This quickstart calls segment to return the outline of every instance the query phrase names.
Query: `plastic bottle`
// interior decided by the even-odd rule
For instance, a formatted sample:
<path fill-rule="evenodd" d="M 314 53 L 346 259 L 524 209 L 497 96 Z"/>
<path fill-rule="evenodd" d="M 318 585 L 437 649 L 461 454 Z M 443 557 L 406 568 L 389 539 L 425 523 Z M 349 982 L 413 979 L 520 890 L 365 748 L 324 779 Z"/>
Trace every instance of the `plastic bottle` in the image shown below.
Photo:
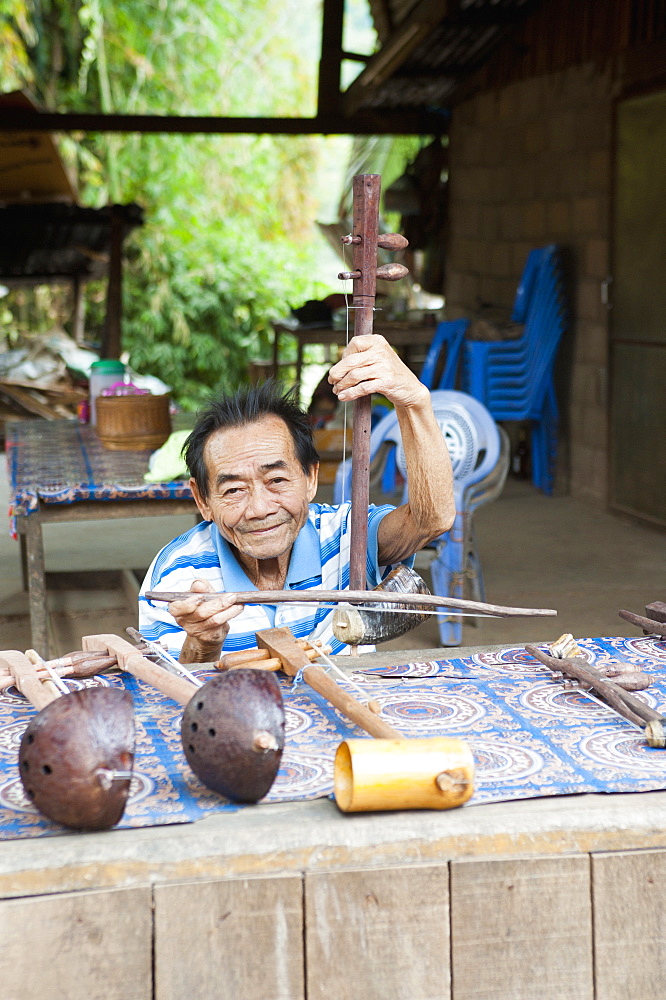
<path fill-rule="evenodd" d="M 123 363 L 117 360 L 100 360 L 91 365 L 89 385 L 90 413 L 90 422 L 91 426 L 96 426 L 96 400 L 105 388 L 109 388 L 115 383 L 123 380 L 125 373 L 125 367 Z"/>

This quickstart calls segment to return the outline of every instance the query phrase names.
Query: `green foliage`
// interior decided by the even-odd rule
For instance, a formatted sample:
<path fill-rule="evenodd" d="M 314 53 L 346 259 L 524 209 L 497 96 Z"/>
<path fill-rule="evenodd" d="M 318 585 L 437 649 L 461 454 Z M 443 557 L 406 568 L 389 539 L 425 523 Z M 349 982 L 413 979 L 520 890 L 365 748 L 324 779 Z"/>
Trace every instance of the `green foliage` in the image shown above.
<path fill-rule="evenodd" d="M 35 36 L 29 17 L 27 0 L 0 0 L 0 79 L 3 91 L 19 90 L 32 82 L 32 72 L 27 50 L 27 45 L 34 42 Z"/>
<path fill-rule="evenodd" d="M 102 135 L 84 134 L 63 139 L 62 153 L 78 175 L 81 202 L 91 205 L 135 201 L 145 208 L 145 224 L 125 242 L 123 342 L 135 370 L 156 374 L 173 387 L 175 397 L 185 408 L 197 406 L 212 390 L 236 385 L 245 375 L 247 360 L 267 356 L 268 321 L 318 293 L 308 275 L 312 271 L 315 209 L 309 189 L 316 163 L 316 142 L 308 138 L 256 136 Z M 151 5 L 139 0 L 35 0 L 0 0 L 0 13 L 8 4 L 14 12 L 7 22 L 22 47 L 23 59 L 10 60 L 16 79 L 33 78 L 37 94 L 48 108 L 169 114 L 276 115 L 309 113 L 313 90 L 312 76 L 290 46 L 295 20 L 313 6 L 314 0 L 167 0 Z M 100 336 L 99 289 L 89 289 L 88 330 L 94 340 Z M 6 65 L 0 62 L 0 90 L 15 85 Z"/>

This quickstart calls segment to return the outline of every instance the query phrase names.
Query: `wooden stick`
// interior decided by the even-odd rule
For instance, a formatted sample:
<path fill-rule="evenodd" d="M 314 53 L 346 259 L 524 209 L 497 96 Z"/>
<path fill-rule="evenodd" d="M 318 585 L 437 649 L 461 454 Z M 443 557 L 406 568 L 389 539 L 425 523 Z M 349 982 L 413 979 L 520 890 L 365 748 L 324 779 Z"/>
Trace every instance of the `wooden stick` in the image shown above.
<path fill-rule="evenodd" d="M 265 670 L 274 672 L 282 669 L 282 661 L 277 657 L 273 657 L 267 656 L 239 662 L 228 666 L 222 666 L 221 661 L 214 667 L 222 672 L 231 671 L 241 669 Z M 255 654 L 261 651 L 253 650 Z"/>
<path fill-rule="evenodd" d="M 642 629 L 651 634 L 655 634 L 666 638 L 666 623 L 662 623 L 630 612 L 625 610 L 620 610 L 618 613 L 621 618 Z"/>
<path fill-rule="evenodd" d="M 568 675 L 587 685 L 603 697 L 614 710 L 634 724 L 643 728 L 647 722 L 663 720 L 663 716 L 648 706 L 644 702 L 618 687 L 580 658 L 564 659 L 551 656 L 543 652 L 532 644 L 525 644 L 526 651 L 552 670 Z"/>
<path fill-rule="evenodd" d="M 235 651 L 222 656 L 216 665 L 216 669 L 220 670 L 237 669 L 249 663 L 252 664 L 257 661 L 262 660 L 268 660 L 270 655 L 267 649 L 262 649 L 254 648 L 243 650 Z M 303 649 L 310 660 L 316 660 L 322 651 L 325 653 L 330 652 L 330 647 L 325 646 L 321 649 L 314 647 L 307 647 L 305 640 L 297 640 L 296 644 Z"/>
<path fill-rule="evenodd" d="M 524 616 L 529 617 L 557 616 L 557 610 L 507 607 L 472 601 L 426 594 L 399 593 L 379 590 L 367 591 L 351 590 L 347 591 L 317 590 L 289 591 L 264 591 L 236 592 L 234 596 L 237 604 L 316 603 L 347 603 L 351 604 L 376 603 L 389 603 L 420 607 L 438 607 L 457 608 L 504 617 Z M 231 596 L 226 593 L 205 593 L 148 591 L 143 596 L 148 600 L 169 603 L 188 599 L 195 596 L 201 601 L 213 600 L 221 596 Z"/>

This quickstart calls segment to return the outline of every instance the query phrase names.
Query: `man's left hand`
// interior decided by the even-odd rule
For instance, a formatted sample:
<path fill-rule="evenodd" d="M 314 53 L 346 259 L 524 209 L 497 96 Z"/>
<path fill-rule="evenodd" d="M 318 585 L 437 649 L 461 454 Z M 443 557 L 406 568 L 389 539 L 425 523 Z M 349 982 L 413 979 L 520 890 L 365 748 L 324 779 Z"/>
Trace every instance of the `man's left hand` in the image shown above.
<path fill-rule="evenodd" d="M 384 396 L 397 407 L 422 406 L 429 397 L 428 390 L 402 361 L 383 336 L 375 334 L 353 337 L 343 352 L 342 359 L 331 368 L 328 378 L 333 387 L 333 391 L 341 402 L 354 400 L 374 393 Z"/>

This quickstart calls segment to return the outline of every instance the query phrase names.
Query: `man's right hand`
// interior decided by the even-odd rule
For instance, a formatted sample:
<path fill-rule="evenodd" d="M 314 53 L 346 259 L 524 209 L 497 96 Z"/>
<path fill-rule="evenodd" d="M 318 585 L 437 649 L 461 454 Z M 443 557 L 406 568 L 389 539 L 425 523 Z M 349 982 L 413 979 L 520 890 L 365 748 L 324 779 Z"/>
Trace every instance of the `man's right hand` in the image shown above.
<path fill-rule="evenodd" d="M 236 595 L 232 593 L 219 595 L 215 600 L 202 600 L 197 595 L 214 592 L 212 585 L 208 581 L 194 580 L 190 589 L 192 596 L 185 599 L 171 602 L 168 606 L 168 610 L 180 628 L 186 632 L 186 638 L 179 657 L 180 662 L 185 663 L 211 662 L 218 658 L 229 630 L 229 621 L 243 611 L 244 605 L 236 603 Z"/>

